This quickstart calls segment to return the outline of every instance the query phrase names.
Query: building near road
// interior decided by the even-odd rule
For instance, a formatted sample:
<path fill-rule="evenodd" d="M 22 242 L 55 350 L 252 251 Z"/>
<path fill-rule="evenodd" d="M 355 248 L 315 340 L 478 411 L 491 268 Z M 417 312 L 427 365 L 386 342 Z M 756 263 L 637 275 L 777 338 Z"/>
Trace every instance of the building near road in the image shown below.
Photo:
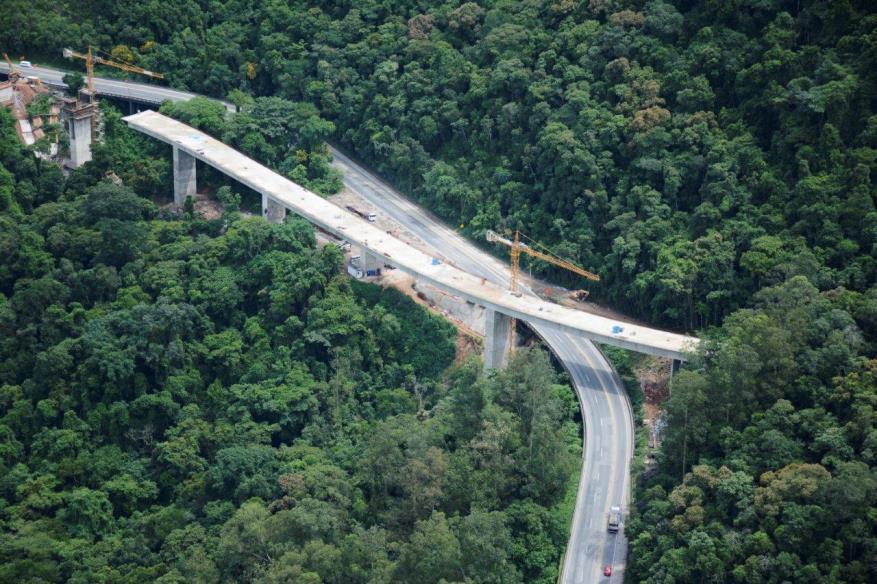
<path fill-rule="evenodd" d="M 32 146 L 47 135 L 46 129 L 53 125 L 57 124 L 59 120 L 60 108 L 54 101 L 50 90 L 35 76 L 23 77 L 19 75 L 11 75 L 9 80 L 0 83 L 0 104 L 10 111 L 15 121 L 15 127 L 19 140 L 26 146 Z M 50 146 L 50 155 L 57 154 L 58 144 L 56 140 Z M 46 105 L 36 111 L 32 108 L 38 103 L 42 103 Z"/>

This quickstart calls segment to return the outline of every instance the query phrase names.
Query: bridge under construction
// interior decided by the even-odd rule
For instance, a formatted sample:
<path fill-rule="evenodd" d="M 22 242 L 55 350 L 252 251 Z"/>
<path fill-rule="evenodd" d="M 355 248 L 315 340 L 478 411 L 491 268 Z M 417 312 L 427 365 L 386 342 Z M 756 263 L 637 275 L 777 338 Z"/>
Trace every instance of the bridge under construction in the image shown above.
<path fill-rule="evenodd" d="M 502 364 L 509 349 L 509 319 L 515 318 L 536 324 L 550 326 L 600 342 L 647 354 L 682 360 L 697 347 L 697 338 L 618 321 L 565 307 L 528 296 L 518 296 L 499 286 L 434 258 L 355 216 L 221 142 L 200 131 L 159 113 L 149 110 L 123 118 L 130 127 L 171 145 L 173 149 L 175 202 L 179 204 L 196 191 L 196 159 L 204 162 L 261 194 L 263 216 L 269 221 L 281 223 L 289 210 L 325 230 L 360 247 L 364 255 L 391 264 L 423 280 L 487 309 L 487 328 L 485 336 L 485 368 L 497 367 Z"/>

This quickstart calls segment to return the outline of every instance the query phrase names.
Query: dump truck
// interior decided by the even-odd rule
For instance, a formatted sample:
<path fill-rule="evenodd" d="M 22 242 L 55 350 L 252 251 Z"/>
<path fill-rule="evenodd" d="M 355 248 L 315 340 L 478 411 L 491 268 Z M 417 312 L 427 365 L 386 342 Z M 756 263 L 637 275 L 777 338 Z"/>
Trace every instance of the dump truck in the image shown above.
<path fill-rule="evenodd" d="M 612 506 L 609 513 L 608 520 L 608 531 L 611 533 L 616 533 L 619 531 L 622 521 L 622 512 L 620 506 Z"/>

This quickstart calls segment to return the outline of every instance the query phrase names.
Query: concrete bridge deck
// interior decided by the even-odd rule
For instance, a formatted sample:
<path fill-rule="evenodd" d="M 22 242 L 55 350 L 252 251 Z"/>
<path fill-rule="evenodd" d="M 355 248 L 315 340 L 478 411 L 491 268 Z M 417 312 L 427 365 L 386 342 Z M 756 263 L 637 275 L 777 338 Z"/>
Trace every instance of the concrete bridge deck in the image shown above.
<path fill-rule="evenodd" d="M 568 308 L 530 297 L 516 297 L 504 288 L 445 263 L 438 263 L 431 257 L 344 210 L 208 135 L 173 119 L 153 111 L 145 111 L 124 118 L 130 127 L 172 145 L 176 150 L 210 165 L 267 197 L 270 206 L 280 205 L 343 239 L 369 250 L 384 261 L 449 292 L 501 314 L 534 323 L 547 325 L 600 342 L 644 353 L 680 360 L 686 360 L 686 354 L 694 350 L 699 340 L 692 337 L 622 322 Z M 613 335 L 612 328 L 617 325 L 624 327 L 622 332 Z M 185 178 L 193 185 L 194 176 Z"/>

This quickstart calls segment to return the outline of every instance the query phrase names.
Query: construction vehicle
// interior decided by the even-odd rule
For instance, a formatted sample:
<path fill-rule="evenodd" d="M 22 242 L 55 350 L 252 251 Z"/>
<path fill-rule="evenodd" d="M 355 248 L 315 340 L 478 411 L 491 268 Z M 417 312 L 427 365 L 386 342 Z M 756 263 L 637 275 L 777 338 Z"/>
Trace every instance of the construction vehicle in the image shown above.
<path fill-rule="evenodd" d="M 157 79 L 164 79 L 164 75 L 146 69 L 118 61 L 114 60 L 110 55 L 94 47 L 89 46 L 87 53 L 80 53 L 68 48 L 64 48 L 62 52 L 63 56 L 67 58 L 76 58 L 85 60 L 86 64 L 87 78 L 87 86 L 89 93 L 93 96 L 95 92 L 94 83 L 94 66 L 96 63 L 139 74 Z M 108 58 L 94 54 L 98 52 L 104 53 Z"/>
<path fill-rule="evenodd" d="M 581 290 L 576 290 L 569 292 L 568 297 L 573 300 L 577 302 L 585 302 L 589 295 L 589 291 L 584 289 L 579 289 Z"/>
<path fill-rule="evenodd" d="M 8 66 L 8 71 L 7 76 L 9 81 L 14 83 L 21 75 L 20 71 L 16 68 L 12 61 L 9 57 L 7 53 L 3 52 L 3 56 Z"/>
<path fill-rule="evenodd" d="M 491 230 L 486 230 L 485 237 L 487 241 L 502 244 L 510 248 L 511 270 L 511 276 L 509 284 L 509 290 L 514 295 L 520 297 L 521 293 L 518 286 L 520 275 L 520 255 L 523 253 L 572 272 L 593 281 L 600 281 L 599 276 L 582 268 L 571 262 L 557 256 L 549 251 L 540 251 L 521 241 L 522 234 L 517 229 L 512 240 L 502 236 Z M 511 318 L 511 326 L 512 341 L 510 345 L 514 351 L 514 333 L 517 319 Z M 578 293 L 587 296 L 587 291 L 581 289 Z"/>
<path fill-rule="evenodd" d="M 617 533 L 620 528 L 622 520 L 622 514 L 620 506 L 611 506 L 608 519 L 608 532 L 613 533 Z"/>

